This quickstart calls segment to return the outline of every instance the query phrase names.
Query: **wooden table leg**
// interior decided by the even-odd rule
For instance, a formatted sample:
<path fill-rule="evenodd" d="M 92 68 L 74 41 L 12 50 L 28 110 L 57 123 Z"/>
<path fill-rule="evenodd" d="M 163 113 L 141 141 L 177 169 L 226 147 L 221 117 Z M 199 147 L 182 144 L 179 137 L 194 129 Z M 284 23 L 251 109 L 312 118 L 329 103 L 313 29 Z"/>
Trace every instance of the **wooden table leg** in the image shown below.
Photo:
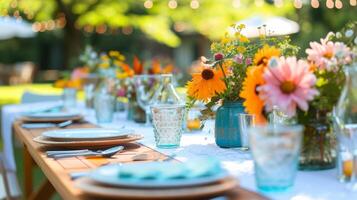
<path fill-rule="evenodd" d="M 34 163 L 34 162 L 31 156 L 27 150 L 26 146 L 25 145 L 23 150 L 24 168 L 24 195 L 25 199 L 28 199 L 31 195 L 33 191 L 33 176 L 32 171 Z"/>
<path fill-rule="evenodd" d="M 55 191 L 55 190 L 51 183 L 50 183 L 47 178 L 42 184 L 39 189 L 35 192 L 31 194 L 31 196 L 27 199 L 32 200 L 46 200 L 51 198 Z"/>

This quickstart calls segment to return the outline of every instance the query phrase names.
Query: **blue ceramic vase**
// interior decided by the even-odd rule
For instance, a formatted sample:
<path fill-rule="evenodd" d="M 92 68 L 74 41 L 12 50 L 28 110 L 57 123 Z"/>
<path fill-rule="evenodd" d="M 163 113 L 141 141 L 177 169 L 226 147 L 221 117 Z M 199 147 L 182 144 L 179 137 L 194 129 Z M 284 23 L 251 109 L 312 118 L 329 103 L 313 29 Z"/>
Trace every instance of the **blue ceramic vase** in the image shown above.
<path fill-rule="evenodd" d="M 241 143 L 239 119 L 239 114 L 245 113 L 243 103 L 242 101 L 237 101 L 235 102 L 224 102 L 222 106 L 218 108 L 216 113 L 215 126 L 215 140 L 217 145 L 222 148 L 232 148 L 241 147 Z"/>

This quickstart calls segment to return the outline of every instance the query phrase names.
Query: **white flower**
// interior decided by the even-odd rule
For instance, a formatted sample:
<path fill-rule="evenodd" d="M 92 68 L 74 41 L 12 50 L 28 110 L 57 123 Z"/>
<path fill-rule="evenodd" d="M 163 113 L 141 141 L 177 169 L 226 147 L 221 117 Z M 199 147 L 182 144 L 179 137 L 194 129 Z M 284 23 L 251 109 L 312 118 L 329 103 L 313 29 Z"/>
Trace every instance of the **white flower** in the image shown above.
<path fill-rule="evenodd" d="M 354 38 L 354 42 L 357 46 L 357 35 L 355 39 Z"/>
<path fill-rule="evenodd" d="M 342 36 L 343 35 L 339 32 L 337 32 L 336 35 L 337 38 L 341 38 Z"/>
<path fill-rule="evenodd" d="M 350 29 L 346 31 L 345 34 L 346 37 L 349 37 L 353 36 L 353 32 L 354 34 L 353 30 Z"/>
<path fill-rule="evenodd" d="M 331 32 L 329 32 L 326 37 L 326 39 L 330 40 L 332 38 L 335 36 L 335 33 Z"/>

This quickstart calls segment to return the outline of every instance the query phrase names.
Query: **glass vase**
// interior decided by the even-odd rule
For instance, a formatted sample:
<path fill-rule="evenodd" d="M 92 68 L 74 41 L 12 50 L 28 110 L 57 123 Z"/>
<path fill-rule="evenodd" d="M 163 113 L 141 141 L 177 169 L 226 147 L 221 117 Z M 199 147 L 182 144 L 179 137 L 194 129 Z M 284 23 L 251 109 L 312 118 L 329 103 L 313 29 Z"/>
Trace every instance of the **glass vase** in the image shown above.
<path fill-rule="evenodd" d="M 309 119 L 307 124 L 305 124 L 305 128 L 303 134 L 302 148 L 300 157 L 299 162 L 299 170 L 308 170 L 310 171 L 317 170 L 331 169 L 335 167 L 336 161 L 336 150 L 335 152 L 336 144 L 336 137 L 333 131 L 332 123 L 329 117 L 327 112 L 318 111 L 315 118 Z"/>
<path fill-rule="evenodd" d="M 241 147 L 242 145 L 241 141 L 240 132 L 239 115 L 244 113 L 244 107 L 241 101 L 237 101 L 235 102 L 224 102 L 222 106 L 218 108 L 216 113 L 215 126 L 215 139 L 216 143 L 219 147 L 226 148 L 232 148 Z"/>

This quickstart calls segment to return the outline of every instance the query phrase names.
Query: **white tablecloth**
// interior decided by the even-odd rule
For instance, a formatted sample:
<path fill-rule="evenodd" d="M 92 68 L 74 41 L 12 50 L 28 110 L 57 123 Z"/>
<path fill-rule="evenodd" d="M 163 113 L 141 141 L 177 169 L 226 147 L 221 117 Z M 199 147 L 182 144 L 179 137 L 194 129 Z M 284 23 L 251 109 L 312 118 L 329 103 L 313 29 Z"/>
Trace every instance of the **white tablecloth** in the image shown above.
<path fill-rule="evenodd" d="M 220 160 L 225 168 L 233 175 L 237 177 L 242 187 L 255 191 L 257 190 L 254 179 L 254 175 L 253 162 L 249 153 L 245 153 L 235 149 L 223 149 L 216 146 L 214 142 L 213 122 L 208 122 L 203 131 L 183 134 L 180 148 L 174 149 L 158 149 L 155 145 L 153 131 L 151 127 L 146 127 L 142 125 L 126 120 L 126 113 L 116 113 L 113 122 L 109 124 L 100 124 L 100 126 L 106 127 L 119 128 L 124 127 L 130 129 L 134 129 L 136 133 L 144 134 L 144 139 L 140 142 L 156 150 L 166 154 L 175 154 L 177 159 L 183 161 L 201 156 L 213 156 Z M 314 199 L 321 200 L 325 199 L 338 200 L 349 199 L 357 199 L 357 192 L 353 192 L 347 188 L 347 185 L 339 182 L 336 177 L 336 169 L 311 172 L 298 172 L 296 179 L 294 188 L 288 192 L 277 194 L 263 194 L 275 199 L 281 199 L 304 200 Z M 16 116 L 20 113 L 46 106 L 51 106 L 55 103 L 41 103 L 39 104 L 16 105 L 4 106 L 2 112 L 2 131 L 4 142 L 4 148 L 7 165 L 10 169 L 16 169 L 14 163 L 11 139 L 11 125 Z M 87 120 L 96 124 L 94 115 L 94 111 L 82 109 L 81 105 L 78 109 L 82 112 Z"/>

